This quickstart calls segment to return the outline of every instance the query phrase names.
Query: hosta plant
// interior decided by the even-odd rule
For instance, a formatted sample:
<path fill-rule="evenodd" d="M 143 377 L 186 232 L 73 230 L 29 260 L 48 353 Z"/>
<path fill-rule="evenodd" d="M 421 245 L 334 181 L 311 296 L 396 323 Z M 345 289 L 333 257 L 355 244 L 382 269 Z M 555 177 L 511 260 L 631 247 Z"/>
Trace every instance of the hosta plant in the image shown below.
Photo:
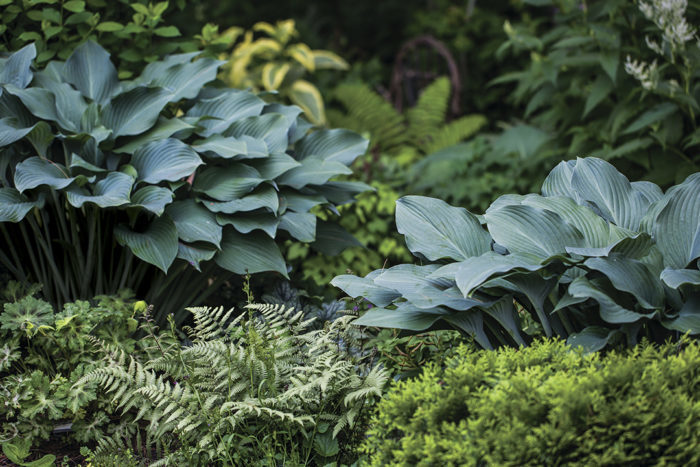
<path fill-rule="evenodd" d="M 147 300 L 160 304 L 164 314 L 215 289 L 223 274 L 211 282 L 208 276 L 218 267 L 236 274 L 275 271 L 286 277 L 287 267 L 274 240 L 282 237 L 308 242 L 324 236 L 333 225 L 318 222 L 310 210 L 317 206 L 333 209 L 367 187 L 361 183 L 329 181 L 333 176 L 352 173 L 348 167 L 366 149 L 368 143 L 356 133 L 338 129 L 311 132 L 298 107 L 269 104 L 247 91 L 203 87 L 215 78 L 221 62 L 191 54 L 174 55 L 148 65 L 137 79 L 120 82 L 107 52 L 91 40 L 78 47 L 65 62 L 51 61 L 42 72 L 31 68 L 36 51 L 32 44 L 0 61 L 0 228 L 3 243 L 0 260 L 19 281 L 33 280 L 44 284 L 43 295 L 55 304 L 127 288 L 148 292 Z"/>
<path fill-rule="evenodd" d="M 406 195 L 397 202 L 396 221 L 399 232 L 405 235 L 408 248 L 423 261 L 421 265 L 405 264 L 373 272 L 364 277 L 342 275 L 332 281 L 352 297 L 362 296 L 376 305 L 361 317 L 355 324 L 405 329 L 416 332 L 449 325 L 469 335 L 484 348 L 505 345 L 526 345 L 532 338 L 522 332 L 521 315 L 531 317 L 546 336 L 560 336 L 589 349 L 598 349 L 616 341 L 634 345 L 642 335 L 659 342 L 678 333 L 700 333 L 700 174 L 695 174 L 665 192 L 651 182 L 631 182 L 608 163 L 594 157 L 560 163 L 545 180 L 541 195 L 503 195 L 479 217 L 462 208 L 453 207 L 438 199 Z"/>

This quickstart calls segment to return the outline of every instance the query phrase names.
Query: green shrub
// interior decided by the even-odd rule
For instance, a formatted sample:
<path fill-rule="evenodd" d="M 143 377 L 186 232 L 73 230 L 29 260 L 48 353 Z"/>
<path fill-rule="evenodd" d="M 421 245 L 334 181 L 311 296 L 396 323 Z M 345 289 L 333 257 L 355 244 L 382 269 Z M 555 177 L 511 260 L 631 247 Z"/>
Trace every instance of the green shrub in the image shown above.
<path fill-rule="evenodd" d="M 352 173 L 348 166 L 366 150 L 367 143 L 360 135 L 344 130 L 322 130 L 311 132 L 298 107 L 270 104 L 246 91 L 203 87 L 214 80 L 221 62 L 191 54 L 174 55 L 148 65 L 135 81 L 120 82 L 107 52 L 90 40 L 76 49 L 65 63 L 52 61 L 42 72 L 31 71 L 36 49 L 30 44 L 0 63 L 0 144 L 4 150 L 0 174 L 0 230 L 4 240 L 0 261 L 18 280 L 42 282 L 44 296 L 55 305 L 129 287 L 160 307 L 161 317 L 211 293 L 226 276 L 222 271 L 239 274 L 275 271 L 286 277 L 287 267 L 275 240 L 294 239 L 307 242 L 339 230 L 330 222 L 317 223 L 312 207 L 335 209 L 335 205 L 352 201 L 354 195 L 368 188 L 364 183 L 328 181 L 337 175 Z"/>
<path fill-rule="evenodd" d="M 406 196 L 397 201 L 396 220 L 398 231 L 405 235 L 408 248 L 424 263 L 420 265 L 405 264 L 371 272 L 365 278 L 348 275 L 338 276 L 331 282 L 352 297 L 363 297 L 376 306 L 355 322 L 359 325 L 395 328 L 416 332 L 448 326 L 473 337 L 485 349 L 501 345 L 525 345 L 532 338 L 521 331 L 533 328 L 528 320 L 533 320 L 546 336 L 567 336 L 570 342 L 594 350 L 622 341 L 633 347 L 643 335 L 659 342 L 680 332 L 700 333 L 700 172 L 664 192 L 651 182 L 631 182 L 602 159 L 588 158 L 560 163 L 546 178 L 541 195 L 505 195 L 497 199 L 481 217 L 436 199 L 417 196 Z"/>
<path fill-rule="evenodd" d="M 248 305 L 248 312 L 231 321 L 233 310 L 192 308 L 195 326 L 187 329 L 191 342 L 182 347 L 166 348 L 157 357 L 141 361 L 139 357 L 122 352 L 110 353 L 101 368 L 95 369 L 75 384 L 76 389 L 95 382 L 114 398 L 114 403 L 127 416 L 136 414 L 130 433 L 119 433 L 101 440 L 95 454 L 99 456 L 112 456 L 118 449 L 135 447 L 136 438 L 143 436 L 135 421 L 142 419 L 149 424 L 145 433 L 146 445 L 158 445 L 168 453 L 157 465 L 237 465 L 254 462 L 258 465 L 323 465 L 335 461 L 350 463 L 356 458 L 355 448 L 362 439 L 371 402 L 380 395 L 389 375 L 385 370 L 373 365 L 372 355 L 359 351 L 363 336 L 350 326 L 351 316 L 340 317 L 321 330 L 308 330 L 312 320 L 304 320 L 301 312 L 279 305 Z M 151 334 L 144 339 L 157 345 L 159 337 Z"/>
<path fill-rule="evenodd" d="M 464 346 L 443 365 L 430 364 L 417 379 L 400 382 L 384 396 L 371 423 L 364 449 L 373 465 L 458 466 L 505 465 L 694 465 L 700 462 L 700 401 L 697 390 L 700 379 L 700 349 L 696 342 L 661 346 L 643 344 L 628 352 L 584 355 L 573 351 L 560 341 L 540 341 L 527 348 L 476 352 Z"/>

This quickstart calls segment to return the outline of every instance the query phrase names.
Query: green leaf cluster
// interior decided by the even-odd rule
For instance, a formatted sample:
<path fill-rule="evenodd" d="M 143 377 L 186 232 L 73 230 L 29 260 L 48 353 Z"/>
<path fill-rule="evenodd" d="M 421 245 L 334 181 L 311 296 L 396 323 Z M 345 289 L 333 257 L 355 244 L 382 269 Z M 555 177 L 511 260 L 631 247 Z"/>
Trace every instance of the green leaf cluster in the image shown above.
<path fill-rule="evenodd" d="M 527 345 L 532 331 L 539 327 L 546 336 L 564 336 L 572 343 L 594 351 L 620 341 L 633 347 L 643 335 L 659 342 L 680 332 L 700 333 L 700 174 L 695 174 L 665 192 L 651 182 L 631 182 L 603 159 L 588 158 L 560 163 L 546 178 L 541 194 L 505 195 L 499 198 L 479 217 L 462 208 L 453 207 L 438 199 L 409 195 L 397 201 L 396 220 L 398 231 L 405 235 L 407 247 L 424 263 L 420 265 L 404 264 L 372 272 L 364 277 L 340 275 L 331 282 L 352 297 L 363 297 L 376 306 L 355 322 L 360 325 L 395 328 L 416 332 L 448 326 L 469 335 L 483 348 Z"/>
<path fill-rule="evenodd" d="M 657 346 L 646 343 L 631 351 L 586 355 L 573 351 L 561 342 L 544 340 L 520 350 L 476 351 L 463 347 L 443 365 L 432 363 L 418 378 L 400 382 L 385 395 L 372 419 L 364 449 L 369 458 L 368 465 L 465 466 L 494 465 L 517 466 L 562 465 L 686 465 L 699 463 L 698 441 L 700 406 L 696 388 L 700 382 L 696 369 L 700 361 L 700 349 L 695 341 Z"/>
<path fill-rule="evenodd" d="M 354 449 L 361 439 L 372 402 L 380 396 L 389 376 L 386 371 L 372 364 L 372 355 L 356 352 L 363 336 L 351 325 L 352 316 L 339 317 L 323 329 L 310 330 L 311 320 L 305 320 L 302 313 L 281 305 L 249 305 L 247 312 L 233 319 L 234 310 L 190 308 L 195 326 L 186 328 L 190 341 L 187 345 L 163 348 L 160 355 L 148 359 L 122 352 L 109 354 L 102 366 L 85 375 L 74 387 L 78 388 L 95 382 L 113 397 L 113 402 L 125 415 L 136 413 L 132 426 L 141 420 L 148 424 L 144 434 L 147 444 L 161 443 L 167 454 L 155 464 L 199 465 L 255 463 L 262 465 L 294 464 L 323 465 L 333 461 L 352 462 L 356 455 Z M 95 453 L 99 456 L 111 456 L 119 447 L 133 446 L 133 436 L 117 433 L 100 441 Z M 157 344 L 159 336 L 151 334 L 144 339 Z"/>
<path fill-rule="evenodd" d="M 363 183 L 329 181 L 338 176 L 352 173 L 348 166 L 367 149 L 367 142 L 355 133 L 340 129 L 309 132 L 310 124 L 300 117 L 301 108 L 267 103 L 248 91 L 204 87 L 214 79 L 222 62 L 193 53 L 174 55 L 148 65 L 134 81 L 120 81 L 106 51 L 90 40 L 77 48 L 65 62 L 50 62 L 43 71 L 34 71 L 31 65 L 37 50 L 30 44 L 0 63 L 0 145 L 3 163 L 0 167 L 0 227 L 7 245 L 0 258 L 12 274 L 23 282 L 32 277 L 45 285 L 44 292 L 53 304 L 141 285 L 149 277 L 162 278 L 148 290 L 152 297 L 168 295 L 172 312 L 194 293 L 192 286 L 166 292 L 170 280 L 182 273 L 183 283 L 208 279 L 198 273 L 201 264 L 210 272 L 215 266 L 235 274 L 275 271 L 286 276 L 288 269 L 275 241 L 279 237 L 309 242 L 335 231 L 330 223 L 318 223 L 312 207 L 329 208 L 351 201 L 354 195 L 368 188 Z"/>

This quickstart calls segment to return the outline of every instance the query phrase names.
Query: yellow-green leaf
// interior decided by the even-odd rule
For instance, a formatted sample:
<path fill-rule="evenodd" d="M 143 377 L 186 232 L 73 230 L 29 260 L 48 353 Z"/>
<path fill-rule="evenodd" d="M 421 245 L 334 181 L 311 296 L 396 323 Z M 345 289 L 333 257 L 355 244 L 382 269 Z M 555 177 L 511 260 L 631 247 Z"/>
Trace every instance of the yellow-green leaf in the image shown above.
<path fill-rule="evenodd" d="M 336 54 L 332 52 L 325 50 L 313 50 L 314 61 L 316 69 L 332 69 L 345 70 L 349 69 L 348 63 L 342 58 Z"/>
<path fill-rule="evenodd" d="M 166 27 L 161 27 L 154 30 L 154 34 L 161 37 L 176 37 L 181 35 L 180 32 L 177 27 L 173 26 L 164 26 Z"/>
<path fill-rule="evenodd" d="M 113 32 L 122 30 L 125 27 L 121 24 L 116 22 L 108 21 L 106 22 L 101 23 L 95 28 L 99 31 L 104 32 Z"/>
<path fill-rule="evenodd" d="M 290 68 L 290 65 L 286 63 L 282 64 L 276 63 L 268 63 L 263 67 L 262 74 L 262 83 L 266 90 L 270 91 L 279 89 Z"/>
<path fill-rule="evenodd" d="M 63 4 L 63 8 L 74 13 L 79 13 L 85 10 L 85 2 L 81 0 L 71 0 Z"/>
<path fill-rule="evenodd" d="M 315 69 L 315 64 L 314 53 L 307 45 L 302 43 L 298 43 L 293 45 L 289 47 L 287 52 L 289 56 L 295 60 L 303 66 L 306 70 L 313 72 Z"/>
<path fill-rule="evenodd" d="M 325 123 L 325 115 L 324 104 L 320 93 L 316 87 L 308 81 L 302 80 L 297 80 L 291 87 L 289 91 L 289 96 L 293 103 L 297 105 L 303 109 L 307 117 L 312 123 L 321 125 Z"/>

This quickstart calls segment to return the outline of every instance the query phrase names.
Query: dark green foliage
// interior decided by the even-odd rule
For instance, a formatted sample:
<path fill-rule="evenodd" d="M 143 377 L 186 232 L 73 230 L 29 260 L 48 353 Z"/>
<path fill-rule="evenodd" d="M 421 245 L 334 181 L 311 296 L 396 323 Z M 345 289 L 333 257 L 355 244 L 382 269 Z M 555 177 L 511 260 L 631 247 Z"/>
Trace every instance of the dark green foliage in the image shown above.
<path fill-rule="evenodd" d="M 18 280 L 42 282 L 44 296 L 57 307 L 70 300 L 131 288 L 160 306 L 160 313 L 180 312 L 184 306 L 205 298 L 229 275 L 275 271 L 286 277 L 288 269 L 275 241 L 293 239 L 309 243 L 339 229 L 331 223 L 320 223 L 310 209 L 333 209 L 369 187 L 361 183 L 328 181 L 337 175 L 352 173 L 348 166 L 367 149 L 367 141 L 347 130 L 311 130 L 298 107 L 271 104 L 246 91 L 203 87 L 214 80 L 221 62 L 193 54 L 174 55 L 148 65 L 135 81 L 120 81 L 106 51 L 90 40 L 76 49 L 65 63 L 53 61 L 40 73 L 32 70 L 35 47 L 30 44 L 0 63 L 0 143 L 3 158 L 0 167 L 0 228 L 3 244 L 0 261 Z"/>
<path fill-rule="evenodd" d="M 560 341 L 538 341 L 529 348 L 478 352 L 464 346 L 443 365 L 433 363 L 416 379 L 398 383 L 380 402 L 364 447 L 372 465 L 465 466 L 496 465 L 512 466 L 569 465 L 696 465 L 700 460 L 700 400 L 697 389 L 700 379 L 700 349 L 697 343 L 685 341 L 659 347 L 645 343 L 628 352 L 584 355 L 570 349 Z"/>

